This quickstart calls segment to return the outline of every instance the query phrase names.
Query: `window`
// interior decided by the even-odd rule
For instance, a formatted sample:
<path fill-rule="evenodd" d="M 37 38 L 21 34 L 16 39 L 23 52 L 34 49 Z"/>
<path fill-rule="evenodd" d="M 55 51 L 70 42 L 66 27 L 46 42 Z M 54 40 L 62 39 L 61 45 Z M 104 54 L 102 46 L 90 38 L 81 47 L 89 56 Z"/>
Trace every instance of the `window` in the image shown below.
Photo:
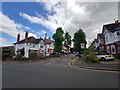
<path fill-rule="evenodd" d="M 33 45 L 33 49 L 35 46 L 36 45 Z"/>
<path fill-rule="evenodd" d="M 106 41 L 107 43 L 108 41 L 108 37 L 107 35 L 105 39 Z"/>
<path fill-rule="evenodd" d="M 120 31 L 117 31 L 117 36 L 119 36 L 120 35 Z"/>
<path fill-rule="evenodd" d="M 117 48 L 118 53 L 120 53 L 120 47 Z"/>
<path fill-rule="evenodd" d="M 43 45 L 40 45 L 40 48 L 43 48 Z"/>

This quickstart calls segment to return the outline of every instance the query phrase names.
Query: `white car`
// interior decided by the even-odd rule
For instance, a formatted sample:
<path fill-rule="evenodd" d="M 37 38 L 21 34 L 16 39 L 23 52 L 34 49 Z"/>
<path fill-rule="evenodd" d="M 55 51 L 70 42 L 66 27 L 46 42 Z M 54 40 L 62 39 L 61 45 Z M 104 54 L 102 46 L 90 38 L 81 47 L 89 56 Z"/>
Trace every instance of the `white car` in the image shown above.
<path fill-rule="evenodd" d="M 113 55 L 109 54 L 97 54 L 98 59 L 104 61 L 110 60 L 114 60 L 114 59 Z"/>

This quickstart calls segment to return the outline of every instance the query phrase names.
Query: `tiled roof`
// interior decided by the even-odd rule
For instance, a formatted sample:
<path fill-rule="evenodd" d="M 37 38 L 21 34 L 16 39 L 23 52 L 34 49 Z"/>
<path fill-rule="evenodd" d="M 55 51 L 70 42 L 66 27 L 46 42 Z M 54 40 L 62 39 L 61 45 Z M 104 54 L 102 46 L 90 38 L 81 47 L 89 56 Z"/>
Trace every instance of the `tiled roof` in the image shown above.
<path fill-rule="evenodd" d="M 35 44 L 39 43 L 40 40 L 42 40 L 42 38 L 38 39 L 36 39 L 32 36 L 30 37 L 28 37 L 28 43 L 37 43 Z M 25 43 L 25 39 L 24 39 L 19 42 L 20 43 Z M 14 43 L 14 44 L 18 44 L 16 43 L 18 42 Z"/>
<path fill-rule="evenodd" d="M 114 23 L 103 25 L 103 28 L 105 28 L 110 31 L 113 32 L 116 30 L 114 29 L 120 25 L 120 22 L 116 23 Z"/>
<path fill-rule="evenodd" d="M 47 44 L 51 44 L 52 42 L 52 40 L 48 39 L 44 39 L 44 42 Z"/>
<path fill-rule="evenodd" d="M 35 44 L 39 43 L 40 40 L 42 40 L 47 44 L 51 44 L 52 42 L 52 40 L 48 39 L 42 39 L 44 38 L 37 39 L 32 36 L 30 37 L 28 37 L 28 43 L 35 43 Z M 25 39 L 24 39 L 19 42 L 20 43 L 25 43 Z M 18 42 L 14 43 L 14 44 L 18 44 L 16 43 Z"/>
<path fill-rule="evenodd" d="M 100 33 L 98 34 L 97 35 L 97 40 L 99 36 L 101 38 L 104 36 L 102 35 L 104 34 Z"/>

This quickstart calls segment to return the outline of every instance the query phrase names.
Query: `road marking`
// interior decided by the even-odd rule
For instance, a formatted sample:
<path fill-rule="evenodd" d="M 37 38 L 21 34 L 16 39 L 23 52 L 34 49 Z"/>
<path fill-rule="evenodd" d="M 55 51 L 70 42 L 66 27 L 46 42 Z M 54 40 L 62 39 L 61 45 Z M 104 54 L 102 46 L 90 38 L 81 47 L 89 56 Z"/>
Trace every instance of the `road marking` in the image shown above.
<path fill-rule="evenodd" d="M 90 68 L 78 67 L 74 65 L 74 62 L 77 61 L 78 57 L 75 58 L 73 60 L 68 63 L 69 66 L 73 68 L 76 68 L 76 69 L 82 69 L 82 70 L 92 70 L 92 71 L 97 71 L 97 72 L 110 72 L 110 73 L 120 73 L 119 71 L 109 71 L 109 70 L 95 70 L 95 69 L 92 69 L 92 67 L 89 67 Z M 91 68 L 91 69 L 90 69 Z"/>
<path fill-rule="evenodd" d="M 52 62 L 48 63 L 45 65 L 56 65 Z"/>

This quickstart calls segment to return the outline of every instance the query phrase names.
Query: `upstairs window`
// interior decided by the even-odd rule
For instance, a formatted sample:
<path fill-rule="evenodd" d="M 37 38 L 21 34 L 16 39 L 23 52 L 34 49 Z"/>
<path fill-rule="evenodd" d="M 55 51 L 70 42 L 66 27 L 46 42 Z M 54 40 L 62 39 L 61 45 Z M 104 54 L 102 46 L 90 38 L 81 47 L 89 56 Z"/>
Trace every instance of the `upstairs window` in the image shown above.
<path fill-rule="evenodd" d="M 43 48 L 43 45 L 40 45 L 40 48 Z"/>

